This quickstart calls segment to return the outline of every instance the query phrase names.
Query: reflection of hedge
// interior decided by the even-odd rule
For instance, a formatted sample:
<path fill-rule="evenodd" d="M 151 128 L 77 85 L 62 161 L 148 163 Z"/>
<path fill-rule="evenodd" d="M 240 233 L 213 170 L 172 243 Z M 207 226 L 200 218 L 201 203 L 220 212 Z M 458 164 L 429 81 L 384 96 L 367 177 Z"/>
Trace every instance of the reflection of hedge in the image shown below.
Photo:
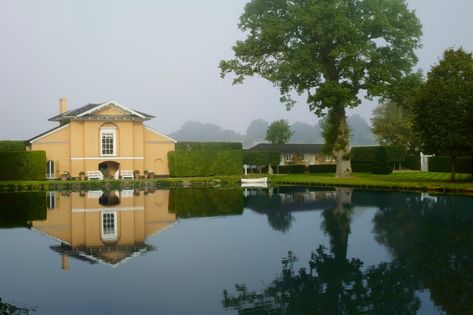
<path fill-rule="evenodd" d="M 229 150 L 242 150 L 242 144 L 238 142 L 177 142 L 175 146 L 175 151 L 208 151 Z"/>
<path fill-rule="evenodd" d="M 243 154 L 243 162 L 244 164 L 253 165 L 260 165 L 258 166 L 267 165 L 275 165 L 279 164 L 280 160 L 280 155 L 278 152 L 256 151 L 251 151 L 245 150 Z"/>
<path fill-rule="evenodd" d="M 46 220 L 46 192 L 29 192 L 27 193 L 0 193 L 0 228 L 30 227 L 29 221 L 38 220 Z"/>
<path fill-rule="evenodd" d="M 351 150 L 351 157 L 352 157 L 351 161 L 357 163 L 362 163 L 373 162 L 375 159 L 377 151 L 380 146 L 367 146 L 363 147 L 353 147 Z M 399 163 L 405 161 L 406 154 L 406 150 L 402 147 L 398 146 L 384 146 L 386 151 L 387 159 L 391 162 Z"/>
<path fill-rule="evenodd" d="M 31 152 L 0 152 L 0 180 L 45 180 L 46 155 L 44 151 L 33 151 Z"/>
<path fill-rule="evenodd" d="M 25 143 L 24 141 L 20 141 L 2 140 L 4 141 L 0 141 L 0 152 L 11 151 L 25 151 Z"/>
<path fill-rule="evenodd" d="M 308 169 L 310 173 L 335 173 L 336 171 L 336 165 L 334 164 L 328 164 L 324 165 L 309 165 Z"/>
<path fill-rule="evenodd" d="M 176 214 L 180 218 L 203 217 L 229 215 L 239 215 L 243 213 L 244 200 L 242 191 L 238 189 L 182 189 L 171 189 L 169 197 L 169 211 Z"/>
<path fill-rule="evenodd" d="M 223 175 L 238 175 L 242 174 L 243 164 L 243 151 L 239 150 L 224 150 L 222 151 L 177 151 L 169 152 L 168 155 L 170 175 L 176 177 L 208 176 Z"/>
<path fill-rule="evenodd" d="M 451 158 L 447 156 L 436 156 L 429 158 L 428 162 L 429 166 L 429 171 L 436 172 L 451 172 Z M 473 157 L 458 157 L 456 160 L 456 172 L 461 173 L 473 173 Z"/>

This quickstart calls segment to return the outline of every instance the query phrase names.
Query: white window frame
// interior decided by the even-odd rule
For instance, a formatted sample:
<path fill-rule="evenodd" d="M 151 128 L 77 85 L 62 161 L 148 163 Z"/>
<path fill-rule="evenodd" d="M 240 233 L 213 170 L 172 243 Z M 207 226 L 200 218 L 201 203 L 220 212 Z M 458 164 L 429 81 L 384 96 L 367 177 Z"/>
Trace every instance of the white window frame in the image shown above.
<path fill-rule="evenodd" d="M 286 154 L 286 162 L 292 162 L 293 158 L 293 154 Z"/>
<path fill-rule="evenodd" d="M 53 191 L 48 191 L 47 194 L 47 206 L 48 210 L 52 210 L 56 208 L 56 193 Z"/>
<path fill-rule="evenodd" d="M 118 220 L 117 215 L 117 211 L 105 211 L 101 212 L 101 237 L 103 241 L 116 241 L 118 238 L 117 230 Z M 105 229 L 104 225 L 105 221 L 105 217 L 109 215 L 112 215 L 113 219 L 113 233 L 111 233 L 107 230 Z"/>
<path fill-rule="evenodd" d="M 52 160 L 48 160 L 46 163 L 46 178 L 49 179 L 54 179 L 57 177 L 55 176 L 56 170 L 56 163 Z"/>
<path fill-rule="evenodd" d="M 99 140 L 100 144 L 100 156 L 116 156 L 117 151 L 116 132 L 116 128 L 112 127 L 102 127 L 100 130 L 100 136 Z M 112 151 L 114 151 L 110 154 L 107 154 L 103 153 L 103 138 L 105 134 L 112 134 L 113 136 L 113 142 Z"/>

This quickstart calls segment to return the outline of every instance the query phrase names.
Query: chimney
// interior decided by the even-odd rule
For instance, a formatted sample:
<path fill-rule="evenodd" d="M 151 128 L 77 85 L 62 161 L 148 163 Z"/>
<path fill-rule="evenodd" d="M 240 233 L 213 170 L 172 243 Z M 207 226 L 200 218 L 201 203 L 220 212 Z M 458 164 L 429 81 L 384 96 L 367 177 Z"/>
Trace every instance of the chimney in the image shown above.
<path fill-rule="evenodd" d="M 61 97 L 59 100 L 59 104 L 60 114 L 62 114 L 68 111 L 68 101 L 66 97 Z"/>

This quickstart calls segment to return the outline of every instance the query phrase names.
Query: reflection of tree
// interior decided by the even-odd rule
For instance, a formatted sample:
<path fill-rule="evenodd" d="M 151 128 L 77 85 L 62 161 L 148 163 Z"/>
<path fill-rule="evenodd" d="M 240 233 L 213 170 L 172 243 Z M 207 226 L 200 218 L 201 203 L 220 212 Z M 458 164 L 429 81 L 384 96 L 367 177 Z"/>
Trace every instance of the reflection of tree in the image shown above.
<path fill-rule="evenodd" d="M 423 200 L 416 194 L 393 193 L 388 207 L 378 213 L 374 219 L 376 232 L 378 241 L 388 246 L 399 259 L 405 260 L 409 269 L 417 275 L 423 286 L 429 289 L 434 303 L 449 314 L 471 314 L 473 307 L 473 210 L 473 198 L 466 196 L 439 196 Z"/>
<path fill-rule="evenodd" d="M 30 309 L 16 306 L 12 304 L 4 303 L 0 297 L 0 315 L 27 315 L 36 310 L 34 309 Z"/>
<path fill-rule="evenodd" d="M 417 279 L 407 272 L 404 262 L 399 260 L 370 267 L 363 271 L 363 262 L 358 259 L 347 259 L 347 247 L 350 230 L 351 214 L 351 190 L 337 188 L 335 205 L 323 211 L 324 221 L 323 228 L 330 237 L 331 253 L 327 253 L 326 248 L 321 246 L 311 254 L 308 270 L 302 268 L 296 272 L 294 264 L 298 259 L 290 252 L 287 258 L 283 260 L 282 272 L 268 287 L 261 292 L 250 292 L 245 285 L 236 285 L 236 295 L 229 294 L 225 289 L 223 303 L 225 307 L 238 310 L 240 314 L 356 314 L 360 313 L 381 314 L 415 314 L 420 304 L 419 300 L 414 293 L 418 289 Z"/>

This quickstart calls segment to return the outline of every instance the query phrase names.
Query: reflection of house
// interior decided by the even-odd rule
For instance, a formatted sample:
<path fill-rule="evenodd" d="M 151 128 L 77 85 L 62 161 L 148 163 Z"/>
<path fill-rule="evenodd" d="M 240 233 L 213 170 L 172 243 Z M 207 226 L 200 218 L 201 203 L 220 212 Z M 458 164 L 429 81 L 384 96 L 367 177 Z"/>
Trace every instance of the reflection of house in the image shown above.
<path fill-rule="evenodd" d="M 167 153 L 174 150 L 175 140 L 159 133 L 144 125 L 143 122 L 152 118 L 152 116 L 133 110 L 112 101 L 98 104 L 90 104 L 71 111 L 67 111 L 67 99 L 61 97 L 60 104 L 60 114 L 48 120 L 61 123 L 57 127 L 33 138 L 28 141 L 28 150 L 46 150 L 47 161 L 47 179 L 57 178 L 63 173 L 69 173 L 73 176 L 78 176 L 80 172 L 84 172 L 90 176 L 101 178 L 102 174 L 106 177 L 112 177 L 117 178 L 121 175 L 132 176 L 133 170 L 139 170 L 142 175 L 145 170 L 152 171 L 158 175 L 169 175 Z"/>
<path fill-rule="evenodd" d="M 166 228 L 175 221 L 175 215 L 168 212 L 169 190 L 159 190 L 148 194 L 130 191 L 103 193 L 65 193 L 53 192 L 48 194 L 47 203 L 48 208 L 47 219 L 43 221 L 33 221 L 32 227 L 53 238 L 60 239 L 63 245 L 50 247 L 55 251 L 60 253 L 63 257 L 63 268 L 67 268 L 68 263 L 67 258 L 72 257 L 91 262 L 101 262 L 113 265 L 123 262 L 127 258 L 152 249 L 145 241 L 150 235 Z"/>
<path fill-rule="evenodd" d="M 330 156 L 323 153 L 323 144 L 270 144 L 262 143 L 254 146 L 248 150 L 253 151 L 276 152 L 281 154 L 280 165 L 303 165 L 328 164 L 334 164 L 335 160 Z"/>

